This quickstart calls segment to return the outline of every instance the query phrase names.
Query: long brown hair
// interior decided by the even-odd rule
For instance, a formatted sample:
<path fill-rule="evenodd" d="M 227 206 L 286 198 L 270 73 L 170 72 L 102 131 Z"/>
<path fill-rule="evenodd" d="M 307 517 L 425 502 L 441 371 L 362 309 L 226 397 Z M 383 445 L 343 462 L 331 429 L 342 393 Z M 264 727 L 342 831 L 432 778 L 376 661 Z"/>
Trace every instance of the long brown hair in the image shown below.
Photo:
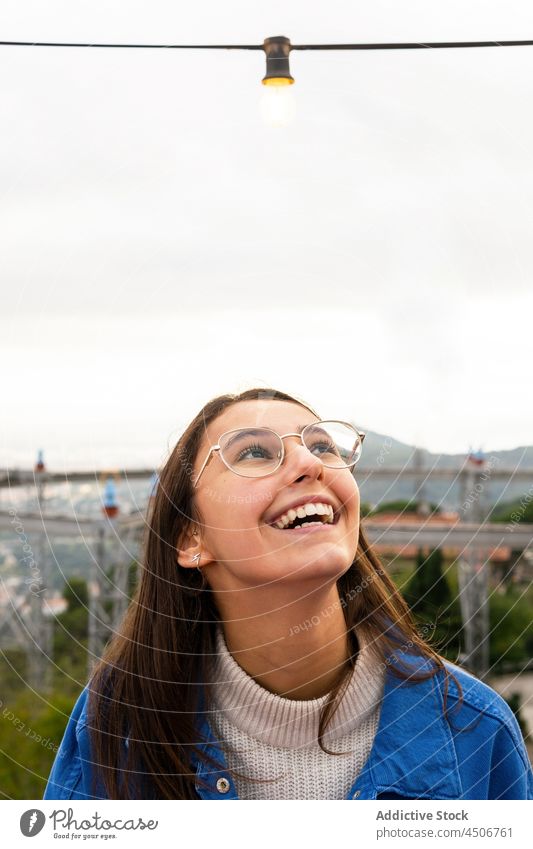
<path fill-rule="evenodd" d="M 202 525 L 191 480 L 194 461 L 206 427 L 230 406 L 238 402 L 266 398 L 297 403 L 319 416 L 303 401 L 276 389 L 253 388 L 236 395 L 226 393 L 211 400 L 198 413 L 181 436 L 159 476 L 159 485 L 150 507 L 140 563 L 141 577 L 119 632 L 114 636 L 92 674 L 89 686 L 89 728 L 93 749 L 94 777 L 101 782 L 109 799 L 148 798 L 175 799 L 196 799 L 195 772 L 191 764 L 192 754 L 213 765 L 213 761 L 200 747 L 198 719 L 206 702 L 206 659 L 215 654 L 216 629 L 219 616 L 212 595 L 197 570 L 178 567 L 176 556 L 177 543 L 192 523 Z M 371 641 L 393 674 L 405 679 L 420 680 L 444 671 L 447 695 L 449 675 L 440 656 L 417 629 L 407 605 L 367 541 L 364 531 L 360 526 L 356 555 L 350 569 L 337 581 L 348 632 L 353 635 L 354 625 Z M 356 646 L 350 669 L 344 672 L 329 698 L 320 720 L 319 742 L 347 684 L 356 659 Z M 416 653 L 431 661 L 425 672 L 416 675 L 400 661 L 405 651 Z M 128 739 L 126 758 L 124 743 Z"/>

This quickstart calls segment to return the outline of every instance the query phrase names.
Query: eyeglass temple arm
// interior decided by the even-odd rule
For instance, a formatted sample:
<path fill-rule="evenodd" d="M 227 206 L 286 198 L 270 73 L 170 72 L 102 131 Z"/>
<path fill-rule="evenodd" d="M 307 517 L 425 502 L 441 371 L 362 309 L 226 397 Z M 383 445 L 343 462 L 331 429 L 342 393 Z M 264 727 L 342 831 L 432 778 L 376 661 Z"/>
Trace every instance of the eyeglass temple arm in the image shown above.
<path fill-rule="evenodd" d="M 212 456 L 213 450 L 219 450 L 219 445 L 216 446 L 212 446 L 204 462 L 194 483 L 194 488 L 196 487 L 201 476 L 204 470 Z"/>

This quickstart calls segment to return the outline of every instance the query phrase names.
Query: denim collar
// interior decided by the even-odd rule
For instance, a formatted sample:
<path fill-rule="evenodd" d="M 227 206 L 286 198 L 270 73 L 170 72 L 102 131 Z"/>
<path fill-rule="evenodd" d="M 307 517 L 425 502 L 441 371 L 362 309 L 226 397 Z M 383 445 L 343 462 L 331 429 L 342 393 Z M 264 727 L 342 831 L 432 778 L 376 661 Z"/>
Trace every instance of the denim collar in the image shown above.
<path fill-rule="evenodd" d="M 379 725 L 369 758 L 353 786 L 347 798 L 374 799 L 381 794 L 392 794 L 403 798 L 454 799 L 462 798 L 462 787 L 458 763 L 450 727 L 444 715 L 441 671 L 426 680 L 416 682 L 405 682 L 395 676 L 389 669 L 387 673 Z M 411 671 L 429 671 L 431 664 L 425 658 L 403 655 Z"/>
<path fill-rule="evenodd" d="M 445 718 L 441 688 L 442 672 L 423 681 L 406 683 L 392 673 L 389 665 L 386 675 L 379 725 L 369 758 L 348 794 L 347 799 L 374 799 L 383 794 L 402 798 L 455 799 L 463 797 L 457 759 L 450 728 Z M 203 719 L 199 731 L 204 742 L 199 748 L 216 760 L 219 767 L 213 768 L 195 758 L 197 778 L 206 783 L 207 787 L 196 786 L 201 799 L 239 799 L 234 782 L 227 768 L 224 756 L 204 714 Z M 396 656 L 412 673 L 430 670 L 430 662 L 425 657 L 409 655 L 404 652 L 395 652 Z"/>

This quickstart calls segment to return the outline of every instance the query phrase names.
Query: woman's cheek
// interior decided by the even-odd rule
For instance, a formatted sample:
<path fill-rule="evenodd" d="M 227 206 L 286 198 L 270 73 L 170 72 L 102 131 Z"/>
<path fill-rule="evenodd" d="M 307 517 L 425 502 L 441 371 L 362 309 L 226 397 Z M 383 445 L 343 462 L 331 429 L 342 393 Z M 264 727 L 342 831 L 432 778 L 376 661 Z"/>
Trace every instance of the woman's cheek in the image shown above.
<path fill-rule="evenodd" d="M 360 504 L 360 495 L 359 488 L 354 479 L 353 482 L 353 486 L 350 498 L 351 503 L 353 504 L 356 511 L 359 512 Z"/>

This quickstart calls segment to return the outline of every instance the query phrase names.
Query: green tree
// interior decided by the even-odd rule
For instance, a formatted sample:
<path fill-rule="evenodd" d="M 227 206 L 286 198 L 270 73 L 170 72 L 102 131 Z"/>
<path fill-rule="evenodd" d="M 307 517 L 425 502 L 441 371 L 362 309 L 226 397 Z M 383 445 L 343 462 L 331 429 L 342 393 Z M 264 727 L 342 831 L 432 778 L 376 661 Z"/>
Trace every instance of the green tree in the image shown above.
<path fill-rule="evenodd" d="M 72 698 L 56 692 L 47 702 L 39 699 L 33 691 L 28 689 L 2 704 L 0 712 L 0 785 L 2 798 L 21 799 L 41 798 L 52 763 L 62 738 L 73 704 Z"/>
<path fill-rule="evenodd" d="M 491 514 L 490 519 L 493 522 L 509 523 L 514 524 L 522 522 L 525 523 L 533 523 L 533 499 L 524 496 L 520 499 L 512 502 L 508 502 L 495 507 Z"/>
<path fill-rule="evenodd" d="M 426 557 L 423 550 L 419 548 L 415 569 L 403 593 L 414 615 L 415 620 L 421 628 L 423 636 L 430 641 L 438 651 L 453 660 L 460 650 L 461 622 L 461 614 L 458 599 L 454 598 L 443 570 L 443 557 L 441 549 L 432 549 Z"/>
<path fill-rule="evenodd" d="M 412 513 L 418 513 L 421 507 L 421 503 L 415 499 L 405 499 L 401 500 L 396 500 L 379 504 L 372 510 L 370 515 L 373 515 L 385 512 Z M 430 513 L 438 512 L 438 505 L 434 504 L 429 504 Z"/>
<path fill-rule="evenodd" d="M 398 500 L 382 503 L 376 506 L 372 512 L 373 514 L 377 514 L 385 512 L 403 512 L 408 513 L 417 512 L 419 505 L 417 501 L 410 499 L 408 500 Z"/>
<path fill-rule="evenodd" d="M 490 596 L 489 605 L 490 635 L 490 663 L 493 668 L 515 665 L 519 667 L 529 661 L 531 657 L 531 647 L 533 643 L 533 619 L 531 602 L 516 589 L 509 588 L 505 594 L 494 593 Z"/>
<path fill-rule="evenodd" d="M 414 611 L 423 610 L 432 610 L 437 611 L 441 608 L 450 604 L 452 600 L 451 592 L 443 572 L 443 558 L 441 549 L 432 549 L 428 556 L 424 556 L 423 550 L 419 549 L 414 573 L 411 578 L 405 592 L 408 602 Z"/>
<path fill-rule="evenodd" d="M 522 715 L 521 706 L 522 697 L 519 692 L 514 692 L 504 698 L 513 711 L 514 713 L 521 731 L 525 740 L 529 735 L 529 729 Z"/>
<path fill-rule="evenodd" d="M 85 679 L 87 667 L 88 620 L 88 591 L 87 582 L 80 578 L 72 577 L 64 588 L 63 597 L 67 602 L 67 609 L 55 618 L 53 653 L 55 664 L 55 671 L 56 685 L 73 694 L 80 691 L 80 682 Z"/>

